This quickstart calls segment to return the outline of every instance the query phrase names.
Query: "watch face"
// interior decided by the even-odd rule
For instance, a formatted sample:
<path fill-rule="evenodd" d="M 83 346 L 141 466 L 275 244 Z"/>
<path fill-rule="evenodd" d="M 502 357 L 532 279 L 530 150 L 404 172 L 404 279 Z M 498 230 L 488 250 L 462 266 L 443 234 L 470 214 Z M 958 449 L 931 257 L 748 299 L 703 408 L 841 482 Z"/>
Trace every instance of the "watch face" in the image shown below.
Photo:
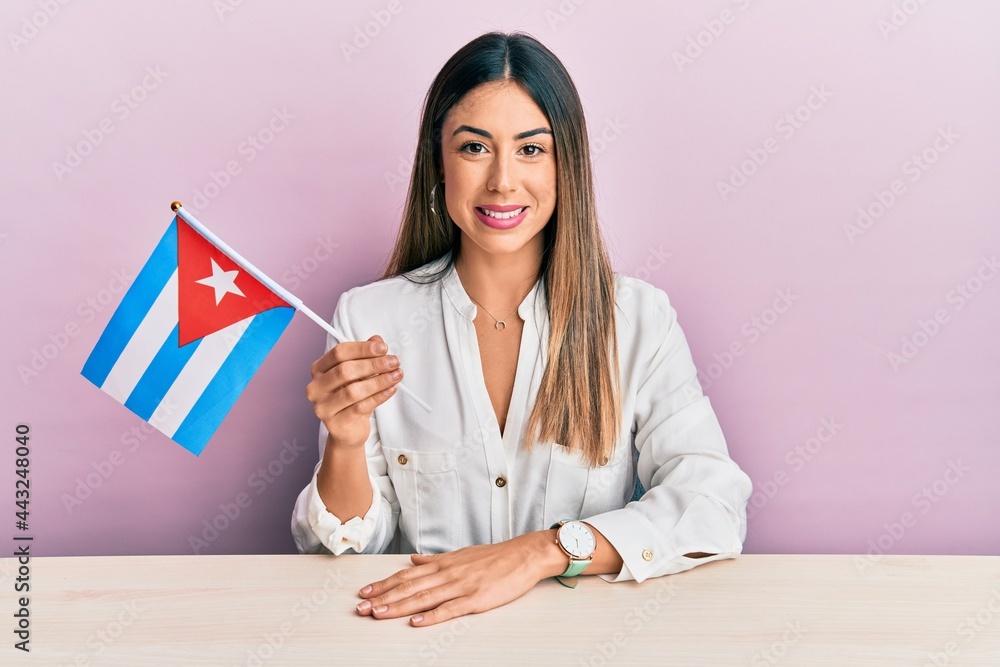
<path fill-rule="evenodd" d="M 560 543 L 564 549 L 576 558 L 586 559 L 592 556 L 596 548 L 596 540 L 592 531 L 584 524 L 580 522 L 569 522 L 562 525 L 557 534 Z"/>

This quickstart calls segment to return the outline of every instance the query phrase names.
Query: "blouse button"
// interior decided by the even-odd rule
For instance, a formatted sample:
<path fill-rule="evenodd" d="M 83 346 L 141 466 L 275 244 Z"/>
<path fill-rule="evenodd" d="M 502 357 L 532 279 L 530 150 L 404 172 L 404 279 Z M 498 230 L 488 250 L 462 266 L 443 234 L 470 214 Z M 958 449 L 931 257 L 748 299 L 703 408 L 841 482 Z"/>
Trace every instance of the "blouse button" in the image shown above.
<path fill-rule="evenodd" d="M 600 465 L 603 466 L 607 465 L 609 458 L 605 456 L 601 458 Z"/>
<path fill-rule="evenodd" d="M 653 554 L 652 550 L 647 549 L 642 552 L 642 556 L 644 560 L 649 561 L 653 560 Z"/>
<path fill-rule="evenodd" d="M 506 485 L 506 481 L 504 477 L 502 476 L 498 476 L 495 481 L 497 487 L 503 487 Z"/>
<path fill-rule="evenodd" d="M 406 464 L 408 460 L 406 456 L 402 454 L 400 454 L 397 459 L 398 461 L 401 465 L 405 465 Z"/>

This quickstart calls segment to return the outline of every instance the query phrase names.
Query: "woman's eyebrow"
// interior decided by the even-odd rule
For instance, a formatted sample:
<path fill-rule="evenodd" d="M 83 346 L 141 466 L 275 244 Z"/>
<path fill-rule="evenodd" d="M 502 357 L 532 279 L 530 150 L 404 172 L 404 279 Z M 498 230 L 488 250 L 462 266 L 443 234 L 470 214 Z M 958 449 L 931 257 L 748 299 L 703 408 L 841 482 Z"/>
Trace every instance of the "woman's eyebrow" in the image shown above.
<path fill-rule="evenodd" d="M 484 130 L 466 125 L 461 125 L 453 132 L 452 136 L 454 136 L 460 132 L 465 131 L 480 135 L 489 139 L 493 139 L 493 136 L 488 132 Z M 537 128 L 532 130 L 526 131 L 518 134 L 513 137 L 514 140 L 518 140 L 530 137 L 535 135 L 544 133 L 552 135 L 552 131 L 546 128 Z"/>

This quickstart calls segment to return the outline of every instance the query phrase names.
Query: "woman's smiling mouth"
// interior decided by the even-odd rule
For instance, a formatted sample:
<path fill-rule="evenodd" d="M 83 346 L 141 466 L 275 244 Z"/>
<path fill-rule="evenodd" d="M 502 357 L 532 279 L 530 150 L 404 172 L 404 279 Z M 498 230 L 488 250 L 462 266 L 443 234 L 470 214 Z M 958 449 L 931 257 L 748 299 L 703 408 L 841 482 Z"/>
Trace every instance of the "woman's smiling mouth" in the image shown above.
<path fill-rule="evenodd" d="M 524 218 L 529 207 L 523 206 L 511 205 L 509 206 L 491 206 L 475 207 L 476 215 L 483 224 L 492 228 L 499 229 L 510 229 L 517 226 Z"/>

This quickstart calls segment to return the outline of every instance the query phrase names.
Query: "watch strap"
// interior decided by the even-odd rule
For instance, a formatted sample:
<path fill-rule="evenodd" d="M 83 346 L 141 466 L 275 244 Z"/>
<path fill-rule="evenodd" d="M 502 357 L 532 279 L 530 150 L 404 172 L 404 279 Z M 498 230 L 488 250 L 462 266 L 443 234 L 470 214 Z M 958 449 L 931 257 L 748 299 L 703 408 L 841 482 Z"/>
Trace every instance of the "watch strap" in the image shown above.
<path fill-rule="evenodd" d="M 573 577 L 579 575 L 592 561 L 592 559 L 571 559 L 570 563 L 566 570 L 559 576 L 564 577 Z"/>

